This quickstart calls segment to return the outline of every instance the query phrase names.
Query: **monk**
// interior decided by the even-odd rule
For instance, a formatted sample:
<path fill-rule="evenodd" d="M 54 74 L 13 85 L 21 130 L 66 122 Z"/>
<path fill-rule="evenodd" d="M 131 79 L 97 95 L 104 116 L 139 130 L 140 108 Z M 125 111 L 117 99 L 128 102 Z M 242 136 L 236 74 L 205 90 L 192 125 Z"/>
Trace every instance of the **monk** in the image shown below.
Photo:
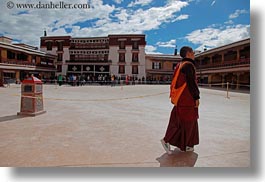
<path fill-rule="evenodd" d="M 194 52 L 191 47 L 183 46 L 180 51 L 180 56 L 182 57 L 182 61 L 177 65 L 172 81 L 173 81 L 177 71 L 180 68 L 178 77 L 176 78 L 176 82 L 171 84 L 171 87 L 173 84 L 176 90 L 184 85 L 183 89 L 180 94 L 180 95 L 171 112 L 168 126 L 164 137 L 161 141 L 163 147 L 169 155 L 171 154 L 170 145 L 177 147 L 184 152 L 190 151 L 194 151 L 194 146 L 199 144 L 198 118 L 198 111 L 200 95 L 196 79 L 196 71 L 194 59 Z"/>

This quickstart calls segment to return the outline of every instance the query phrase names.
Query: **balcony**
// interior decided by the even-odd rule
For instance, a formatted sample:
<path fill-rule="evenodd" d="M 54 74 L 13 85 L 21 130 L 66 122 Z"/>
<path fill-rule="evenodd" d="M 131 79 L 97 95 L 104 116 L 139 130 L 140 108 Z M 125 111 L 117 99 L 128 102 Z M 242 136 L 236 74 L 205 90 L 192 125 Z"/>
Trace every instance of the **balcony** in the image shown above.
<path fill-rule="evenodd" d="M 1 62 L 5 64 L 18 65 L 31 66 L 35 66 L 35 64 L 27 61 L 22 61 L 12 60 L 14 59 L 10 60 L 12 59 L 7 59 L 7 61 L 5 61 Z"/>
<path fill-rule="evenodd" d="M 215 68 L 222 68 L 231 67 L 239 65 L 249 65 L 250 63 L 250 58 L 243 58 L 245 59 L 241 59 L 238 61 L 239 60 L 229 61 L 224 61 L 224 63 L 212 63 L 203 65 L 199 65 L 198 68 L 200 69 Z"/>
<path fill-rule="evenodd" d="M 15 66 L 15 65 L 20 66 L 35 66 L 49 68 L 55 68 L 55 64 L 54 66 L 53 62 L 42 61 L 42 62 L 38 64 L 26 61 L 25 59 L 25 61 L 21 61 L 13 59 L 7 59 L 7 60 L 2 62 L 2 64 L 10 65 Z"/>
<path fill-rule="evenodd" d="M 70 49 L 108 49 L 109 47 L 108 43 L 71 43 Z"/>
<path fill-rule="evenodd" d="M 105 60 L 91 59 L 75 59 L 73 60 L 66 60 L 66 63 L 112 63 L 112 60 Z"/>
<path fill-rule="evenodd" d="M 50 68 L 55 68 L 53 69 L 57 68 L 51 63 L 47 63 L 45 64 L 36 64 L 35 66 L 39 67 Z"/>

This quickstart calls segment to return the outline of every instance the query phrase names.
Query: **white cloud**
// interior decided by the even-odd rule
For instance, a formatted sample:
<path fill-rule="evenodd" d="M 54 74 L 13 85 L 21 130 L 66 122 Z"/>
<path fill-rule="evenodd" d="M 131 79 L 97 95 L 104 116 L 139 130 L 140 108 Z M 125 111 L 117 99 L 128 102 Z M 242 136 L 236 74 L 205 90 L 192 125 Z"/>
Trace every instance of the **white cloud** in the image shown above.
<path fill-rule="evenodd" d="M 245 14 L 249 12 L 245 10 L 236 10 L 234 13 L 229 15 L 229 19 L 233 19 L 238 17 L 239 16 L 241 15 L 239 14 Z"/>
<path fill-rule="evenodd" d="M 212 6 L 217 2 L 215 0 L 211 3 L 211 7 Z"/>
<path fill-rule="evenodd" d="M 124 9 L 120 8 L 115 10 L 115 13 L 112 14 L 111 17 L 99 20 L 96 22 L 96 26 L 85 28 L 79 29 L 81 30 L 75 33 L 80 33 L 84 36 L 86 35 L 97 36 L 110 34 L 129 33 L 127 34 L 134 33 L 142 33 L 145 31 L 157 29 L 164 23 L 170 22 L 175 19 L 175 13 L 179 12 L 183 8 L 189 4 L 184 2 L 178 1 L 173 2 L 169 3 L 164 6 L 158 7 L 153 7 L 146 10 L 140 9 L 133 10 L 129 9 Z"/>
<path fill-rule="evenodd" d="M 231 24 L 235 23 L 231 20 L 229 20 L 224 23 L 226 24 Z"/>
<path fill-rule="evenodd" d="M 157 48 L 157 47 L 151 45 L 147 45 L 146 44 L 145 49 L 146 54 L 163 54 L 159 52 L 156 52 Z"/>
<path fill-rule="evenodd" d="M 114 2 L 118 3 L 116 4 L 120 4 L 124 1 L 122 0 L 114 0 Z"/>
<path fill-rule="evenodd" d="M 0 29 L 0 33 L 10 37 L 14 39 L 21 40 L 22 42 L 36 46 L 39 46 L 39 42 L 40 36 L 43 36 L 43 31 L 45 27 L 49 35 L 61 35 L 66 34 L 65 27 L 70 28 L 77 23 L 84 22 L 88 20 L 94 20 L 100 17 L 103 19 L 108 18 L 110 14 L 116 7 L 105 4 L 103 4 L 102 0 L 98 0 L 90 2 L 91 8 L 87 9 L 23 9 L 15 9 L 17 8 L 9 9 L 4 6 L 0 6 L 0 22 L 1 24 Z M 74 2 L 77 4 L 87 4 L 87 0 L 79 0 Z M 32 1 L 19 1 L 19 3 L 32 3 Z M 74 3 L 70 0 L 64 0 L 64 3 Z M 51 2 L 48 0 L 44 0 L 46 1 L 41 1 L 42 4 Z M 58 3 L 61 1 L 59 0 L 55 1 L 52 3 Z M 26 12 L 27 13 L 20 14 L 20 12 Z"/>
<path fill-rule="evenodd" d="M 203 50 L 204 46 L 206 46 L 210 48 L 218 47 L 224 45 L 234 42 L 244 39 L 245 39 L 250 37 L 250 25 L 234 25 L 232 26 L 228 26 L 224 28 L 220 29 L 214 28 L 208 28 L 196 30 L 187 35 L 185 38 L 189 41 L 200 46 L 195 50 Z"/>
<path fill-rule="evenodd" d="M 167 42 L 157 42 L 156 46 L 157 45 L 160 47 L 175 48 L 176 44 L 176 40 L 174 39 L 171 40 Z"/>
<path fill-rule="evenodd" d="M 139 5 L 144 6 L 149 4 L 154 0 L 135 0 L 135 1 L 130 3 L 128 6 L 129 7 L 133 7 L 137 5 Z"/>
<path fill-rule="evenodd" d="M 107 36 L 108 34 L 131 33 L 142 33 L 149 30 L 158 29 L 163 24 L 178 20 L 186 19 L 188 15 L 181 15 L 177 17 L 176 14 L 184 7 L 188 6 L 188 2 L 176 1 L 169 1 L 166 5 L 158 7 L 152 7 L 145 10 L 140 8 L 132 10 L 119 7 L 120 8 L 103 3 L 103 0 L 91 0 L 90 3 L 91 9 L 28 9 L 26 12 L 25 9 L 9 9 L 4 6 L 0 6 L 0 34 L 4 35 L 31 45 L 39 46 L 40 36 L 43 36 L 43 30 L 46 28 L 48 35 L 60 35 L 83 36 L 81 37 L 90 36 Z M 87 0 L 76 0 L 74 3 L 87 3 Z M 32 3 L 32 1 L 24 1 L 22 0 L 18 3 Z M 73 3 L 72 0 L 64 0 L 64 3 Z M 134 1 L 144 3 L 151 2 L 151 0 L 143 1 Z M 50 0 L 44 0 L 40 3 L 50 3 Z M 70 33 L 66 33 L 66 29 L 71 32 Z M 61 2 L 57 0 L 52 3 Z M 121 2 L 121 0 L 116 0 L 116 2 Z M 19 13 L 24 12 L 23 15 Z"/>
<path fill-rule="evenodd" d="M 182 20 L 190 18 L 189 17 L 189 15 L 183 14 L 185 15 L 181 15 L 177 17 L 173 20 L 171 21 L 173 22 Z"/>

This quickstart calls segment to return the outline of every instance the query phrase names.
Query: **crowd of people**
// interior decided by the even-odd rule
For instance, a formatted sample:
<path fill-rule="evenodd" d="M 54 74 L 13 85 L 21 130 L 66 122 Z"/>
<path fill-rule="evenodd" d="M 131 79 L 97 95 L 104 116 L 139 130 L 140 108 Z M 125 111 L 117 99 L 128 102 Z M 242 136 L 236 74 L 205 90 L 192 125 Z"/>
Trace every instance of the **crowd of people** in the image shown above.
<path fill-rule="evenodd" d="M 165 77 L 157 79 L 157 78 L 150 77 L 144 78 L 146 77 L 139 78 L 132 76 L 127 75 L 122 77 L 118 76 L 112 74 L 112 75 L 101 74 L 94 76 L 96 75 L 87 75 L 71 74 L 67 76 L 60 75 L 56 76 L 52 76 L 49 78 L 42 78 L 43 83 L 51 83 L 55 84 L 64 85 L 68 84 L 74 86 L 81 86 L 94 84 L 105 85 L 109 85 L 113 86 L 118 85 L 126 85 L 145 84 L 167 84 L 171 82 L 170 77 Z"/>
<path fill-rule="evenodd" d="M 77 74 L 61 75 L 61 74 L 57 76 L 58 75 L 49 76 L 38 74 L 31 74 L 31 75 L 36 77 L 43 81 L 44 84 L 48 83 L 49 84 L 68 85 L 76 86 L 93 85 L 97 84 L 102 85 L 109 85 L 113 86 L 118 85 L 125 85 L 146 84 L 170 84 L 171 80 L 170 76 L 153 77 L 151 76 L 139 78 L 135 76 L 125 75 L 127 76 L 119 76 L 112 74 L 111 75 L 107 74 L 100 74 L 96 75 L 90 74 L 91 75 Z M 23 80 L 28 78 L 30 74 L 26 74 L 21 80 L 16 80 L 9 83 L 13 83 L 20 84 Z M 3 82 L 0 82 L 1 84 L 5 84 L 9 80 L 4 78 Z"/>

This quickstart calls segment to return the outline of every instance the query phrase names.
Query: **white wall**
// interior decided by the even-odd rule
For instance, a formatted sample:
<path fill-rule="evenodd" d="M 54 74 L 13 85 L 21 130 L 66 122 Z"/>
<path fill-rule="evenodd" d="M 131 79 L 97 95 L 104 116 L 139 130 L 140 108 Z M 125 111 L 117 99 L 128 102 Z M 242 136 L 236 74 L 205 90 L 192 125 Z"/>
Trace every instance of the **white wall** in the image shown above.
<path fill-rule="evenodd" d="M 119 59 L 119 54 L 118 49 L 119 51 L 119 46 L 110 46 L 109 51 L 109 59 L 112 60 L 112 65 L 110 66 L 110 70 L 111 74 L 116 74 L 114 75 L 122 76 L 118 73 L 119 69 L 119 63 L 118 65 Z M 138 78 L 146 77 L 145 64 L 145 46 L 139 46 L 139 55 L 138 74 Z M 126 49 L 125 56 L 125 75 L 128 75 L 132 76 L 132 64 L 131 66 L 132 60 L 132 46 L 126 46 L 125 51 Z"/>
<path fill-rule="evenodd" d="M 117 46 L 110 46 L 109 49 L 109 60 L 112 60 L 112 63 L 110 67 L 110 73 L 116 75 L 118 75 L 118 71 L 119 67 L 118 63 L 119 59 L 118 48 Z"/>

